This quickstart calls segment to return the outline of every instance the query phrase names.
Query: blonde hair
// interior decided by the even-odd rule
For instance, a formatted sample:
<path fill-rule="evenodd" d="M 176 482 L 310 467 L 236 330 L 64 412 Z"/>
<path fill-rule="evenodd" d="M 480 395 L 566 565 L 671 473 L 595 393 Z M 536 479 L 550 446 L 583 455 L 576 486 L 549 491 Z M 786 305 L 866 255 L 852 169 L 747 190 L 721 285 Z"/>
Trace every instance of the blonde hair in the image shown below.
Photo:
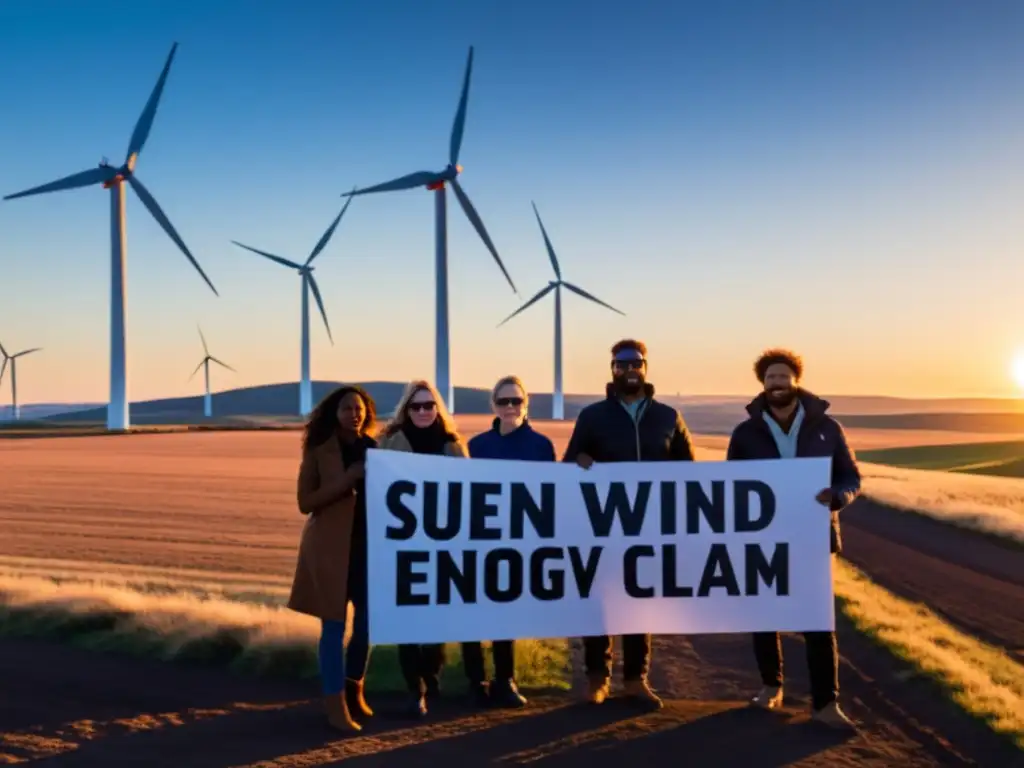
<path fill-rule="evenodd" d="M 392 418 L 385 430 L 385 435 L 389 436 L 399 431 L 408 418 L 408 407 L 415 394 L 421 391 L 426 391 L 431 394 L 435 403 L 436 417 L 443 427 L 446 433 L 461 441 L 455 422 L 439 392 L 433 384 L 426 380 L 414 380 L 407 384 L 397 405 Z"/>
<path fill-rule="evenodd" d="M 495 384 L 492 390 L 491 397 L 492 405 L 496 399 L 501 389 L 506 386 L 513 385 L 517 386 L 522 391 L 524 398 L 524 406 L 528 406 L 529 402 L 529 395 L 523 382 L 518 376 L 509 374 L 503 377 Z"/>

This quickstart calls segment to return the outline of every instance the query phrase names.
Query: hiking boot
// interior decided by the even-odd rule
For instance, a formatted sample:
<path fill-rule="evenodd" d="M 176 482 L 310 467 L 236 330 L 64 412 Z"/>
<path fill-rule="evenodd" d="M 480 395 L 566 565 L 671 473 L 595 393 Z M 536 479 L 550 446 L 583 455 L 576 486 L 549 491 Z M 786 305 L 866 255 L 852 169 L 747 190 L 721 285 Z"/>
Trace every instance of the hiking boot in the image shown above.
<path fill-rule="evenodd" d="M 422 718 L 426 716 L 428 712 L 426 697 L 421 694 L 413 694 L 408 703 L 405 711 L 407 715 L 413 718 Z"/>
<path fill-rule="evenodd" d="M 855 723 L 842 711 L 837 702 L 832 702 L 813 712 L 811 718 L 815 722 L 840 730 L 853 731 L 857 728 Z"/>
<path fill-rule="evenodd" d="M 782 686 L 764 686 L 751 700 L 750 705 L 770 710 L 776 709 L 781 707 L 784 699 Z"/>
<path fill-rule="evenodd" d="M 357 718 L 368 718 L 372 717 L 374 713 L 365 700 L 364 691 L 364 682 L 360 680 L 346 679 L 346 701 L 350 714 Z"/>
<path fill-rule="evenodd" d="M 490 707 L 491 701 L 489 689 L 486 683 L 470 683 L 469 699 L 472 706 L 483 709 Z"/>
<path fill-rule="evenodd" d="M 663 708 L 663 703 L 661 699 L 651 688 L 645 677 L 637 680 L 629 680 L 625 681 L 625 689 L 624 694 L 629 700 L 645 709 L 655 710 Z"/>
<path fill-rule="evenodd" d="M 439 700 L 441 696 L 440 682 L 435 679 L 425 681 L 425 695 L 427 700 L 431 702 L 435 702 Z"/>
<path fill-rule="evenodd" d="M 490 697 L 491 705 L 498 708 L 515 709 L 525 707 L 527 703 L 527 699 L 519 693 L 516 683 L 512 680 L 502 681 L 496 681 L 491 682 L 490 691 Z"/>
<path fill-rule="evenodd" d="M 603 704 L 610 695 L 610 681 L 606 678 L 589 678 L 586 699 L 589 703 L 597 705 Z"/>
<path fill-rule="evenodd" d="M 333 728 L 337 730 L 344 731 L 357 732 L 362 730 L 362 726 L 355 722 L 350 715 L 345 698 L 343 694 L 328 695 L 324 697 L 324 704 L 327 716 L 328 724 Z"/>

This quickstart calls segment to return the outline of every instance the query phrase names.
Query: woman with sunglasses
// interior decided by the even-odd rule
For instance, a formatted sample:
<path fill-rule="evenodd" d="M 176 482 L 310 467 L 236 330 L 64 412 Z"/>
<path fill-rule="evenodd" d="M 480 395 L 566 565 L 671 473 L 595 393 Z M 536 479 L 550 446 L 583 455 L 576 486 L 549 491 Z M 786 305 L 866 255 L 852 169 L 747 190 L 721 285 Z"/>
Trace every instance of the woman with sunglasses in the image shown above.
<path fill-rule="evenodd" d="M 380 441 L 379 449 L 458 457 L 467 457 L 467 449 L 437 389 L 426 380 L 417 380 L 408 384 Z M 440 693 L 440 677 L 445 661 L 444 644 L 403 644 L 398 646 L 400 667 L 412 698 L 408 713 L 415 717 L 426 716 L 428 700 L 436 701 Z"/>
<path fill-rule="evenodd" d="M 468 442 L 470 458 L 502 459 L 555 462 L 556 456 L 552 441 L 532 428 L 528 420 L 528 395 L 522 381 L 516 376 L 509 375 L 499 380 L 492 390 L 491 404 L 495 417 L 490 430 L 477 435 Z M 473 699 L 480 706 L 494 706 L 506 708 L 519 708 L 526 705 L 526 699 L 519 693 L 514 676 L 514 640 L 499 640 L 492 642 L 495 677 L 488 687 L 485 681 L 485 667 L 482 645 L 478 642 L 462 643 L 462 656 Z"/>
<path fill-rule="evenodd" d="M 364 719 L 374 715 L 363 696 L 363 682 L 369 655 L 367 604 L 368 578 L 364 466 L 367 450 L 375 446 L 376 421 L 374 400 L 360 387 L 342 386 L 327 395 L 313 410 L 305 427 L 297 490 L 298 507 L 307 518 L 303 529 L 288 608 L 321 619 L 319 650 L 320 677 L 329 726 L 339 730 L 359 731 L 362 727 L 353 717 Z M 350 601 L 353 609 L 353 627 L 347 650 L 343 646 Z"/>

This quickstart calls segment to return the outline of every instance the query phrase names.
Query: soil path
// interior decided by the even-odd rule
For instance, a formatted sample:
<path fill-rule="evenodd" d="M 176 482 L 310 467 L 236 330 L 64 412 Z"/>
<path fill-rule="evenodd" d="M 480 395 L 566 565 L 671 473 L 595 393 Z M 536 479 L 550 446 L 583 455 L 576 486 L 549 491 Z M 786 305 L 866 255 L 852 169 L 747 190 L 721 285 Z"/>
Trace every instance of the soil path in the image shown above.
<path fill-rule="evenodd" d="M 288 766 L 514 766 L 621 766 L 625 760 L 729 768 L 812 768 L 974 766 L 1024 768 L 1024 754 L 955 711 L 924 682 L 907 679 L 888 656 L 846 627 L 841 627 L 843 698 L 848 711 L 863 723 L 859 735 L 841 737 L 808 723 L 803 693 L 807 687 L 800 639 L 787 639 L 790 708 L 778 715 L 749 710 L 743 703 L 755 683 L 748 637 L 657 638 L 652 678 L 669 703 L 662 712 L 638 716 L 614 699 L 599 708 L 576 705 L 568 696 L 536 696 L 524 712 L 472 712 L 459 704 L 460 681 L 449 682 L 454 698 L 434 711 L 426 723 L 408 724 L 386 714 L 398 703 L 377 697 L 378 719 L 361 734 L 341 739 L 323 727 L 313 684 L 239 679 L 221 671 L 99 654 L 35 642 L 0 640 L 0 763 L 61 766 L 126 766 L 212 768 L 284 768 Z"/>
<path fill-rule="evenodd" d="M 1005 649 L 1024 661 L 1024 548 L 935 521 L 919 515 L 892 510 L 867 500 L 860 500 L 842 513 L 844 547 L 843 556 L 863 571 L 876 583 L 897 595 L 927 604 L 950 622 L 971 634 Z"/>

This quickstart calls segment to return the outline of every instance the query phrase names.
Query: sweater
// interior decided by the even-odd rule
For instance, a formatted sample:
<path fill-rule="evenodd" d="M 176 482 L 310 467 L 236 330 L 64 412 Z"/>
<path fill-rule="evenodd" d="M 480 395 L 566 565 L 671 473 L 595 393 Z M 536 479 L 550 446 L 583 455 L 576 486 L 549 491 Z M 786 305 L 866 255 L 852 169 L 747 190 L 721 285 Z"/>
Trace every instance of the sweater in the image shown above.
<path fill-rule="evenodd" d="M 534 430 L 527 420 L 520 427 L 506 435 L 502 435 L 499 430 L 499 420 L 495 419 L 490 430 L 479 434 L 470 439 L 468 446 L 470 458 L 477 458 L 537 461 L 557 461 L 552 441 L 542 434 Z"/>

